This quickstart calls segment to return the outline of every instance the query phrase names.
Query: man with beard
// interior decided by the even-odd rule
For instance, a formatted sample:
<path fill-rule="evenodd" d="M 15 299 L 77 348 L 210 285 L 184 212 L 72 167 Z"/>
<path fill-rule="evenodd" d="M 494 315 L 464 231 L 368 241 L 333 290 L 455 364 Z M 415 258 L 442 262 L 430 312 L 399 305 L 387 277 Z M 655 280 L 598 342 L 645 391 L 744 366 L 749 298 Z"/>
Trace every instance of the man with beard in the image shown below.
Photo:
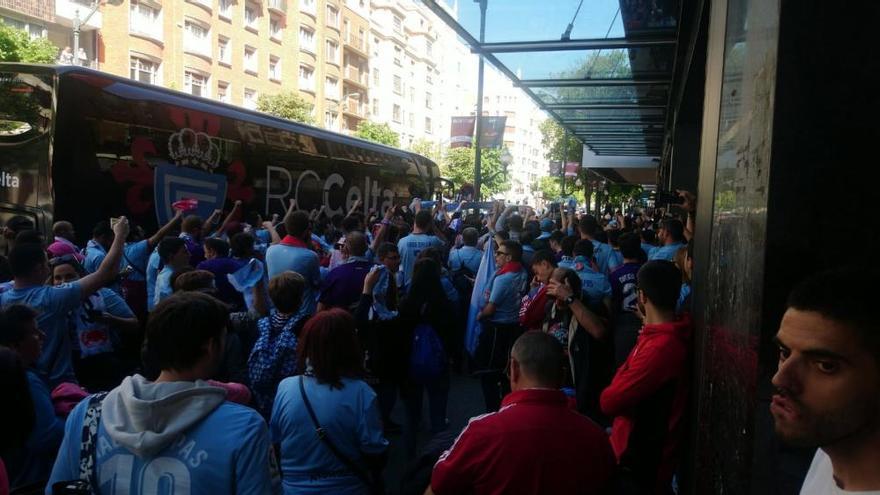
<path fill-rule="evenodd" d="M 880 401 L 880 338 L 872 308 L 873 291 L 871 274 L 861 268 L 830 271 L 811 277 L 793 291 L 776 337 L 779 350 L 779 368 L 772 381 L 777 391 L 770 406 L 777 434 L 790 445 L 819 447 L 801 490 L 802 495 L 825 494 L 880 493 Z"/>

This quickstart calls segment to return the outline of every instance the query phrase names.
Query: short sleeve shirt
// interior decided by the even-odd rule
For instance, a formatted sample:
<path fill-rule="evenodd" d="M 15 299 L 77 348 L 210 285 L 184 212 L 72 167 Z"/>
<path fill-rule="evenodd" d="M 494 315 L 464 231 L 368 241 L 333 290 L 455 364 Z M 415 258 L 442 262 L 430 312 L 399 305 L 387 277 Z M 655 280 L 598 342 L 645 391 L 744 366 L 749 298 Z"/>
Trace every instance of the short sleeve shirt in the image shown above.
<path fill-rule="evenodd" d="M 63 382 L 76 382 L 71 357 L 71 342 L 67 316 L 72 311 L 80 306 L 82 290 L 79 282 L 54 286 L 37 286 L 20 289 L 12 289 L 0 295 L 0 305 L 5 307 L 12 304 L 24 304 L 38 311 L 37 319 L 39 327 L 46 335 L 42 352 L 35 365 L 39 373 L 46 378 L 52 388 Z"/>
<path fill-rule="evenodd" d="M 269 279 L 289 269 L 303 276 L 307 282 L 303 295 L 303 302 L 298 315 L 302 317 L 308 316 L 314 313 L 317 305 L 318 290 L 320 286 L 321 276 L 318 257 L 316 253 L 306 248 L 280 244 L 276 244 L 269 247 L 266 254 L 266 262 Z"/>
<path fill-rule="evenodd" d="M 674 261 L 675 256 L 679 249 L 685 246 L 683 243 L 677 243 L 668 245 L 656 247 L 649 253 L 648 260 L 659 260 Z"/>
<path fill-rule="evenodd" d="M 435 236 L 424 234 L 411 234 L 401 239 L 398 243 L 398 248 L 401 258 L 400 270 L 402 274 L 402 281 L 403 287 L 408 286 L 411 278 L 415 263 L 421 251 L 433 247 L 441 247 L 445 243 Z"/>
<path fill-rule="evenodd" d="M 132 273 L 128 276 L 128 280 L 135 281 L 145 281 L 145 275 L 150 254 L 148 240 L 143 240 L 126 244 L 124 248 L 124 256 L 122 260 L 122 266 L 131 265 L 134 269 Z"/>
<path fill-rule="evenodd" d="M 495 277 L 492 283 L 489 297 L 489 301 L 495 305 L 495 312 L 491 319 L 492 322 L 505 324 L 518 323 L 519 310 L 524 291 L 526 279 L 526 272 L 524 271 L 506 273 Z"/>
<path fill-rule="evenodd" d="M 449 255 L 449 269 L 454 272 L 461 270 L 463 266 L 472 272 L 471 273 L 475 274 L 479 271 L 479 267 L 482 259 L 483 251 L 471 246 L 464 246 L 459 249 L 451 251 Z"/>
<path fill-rule="evenodd" d="M 607 276 L 601 272 L 594 271 L 585 260 L 576 257 L 575 270 L 581 281 L 582 287 L 582 291 L 589 299 L 590 305 L 600 304 L 603 299 L 611 297 L 612 293 L 611 286 Z"/>

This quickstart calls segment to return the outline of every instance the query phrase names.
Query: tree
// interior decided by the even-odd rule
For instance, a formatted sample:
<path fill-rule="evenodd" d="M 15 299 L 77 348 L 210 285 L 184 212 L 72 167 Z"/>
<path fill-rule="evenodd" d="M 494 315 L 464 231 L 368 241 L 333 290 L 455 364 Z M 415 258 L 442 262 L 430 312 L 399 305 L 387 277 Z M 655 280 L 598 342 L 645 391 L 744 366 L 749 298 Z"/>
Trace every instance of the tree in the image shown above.
<path fill-rule="evenodd" d="M 500 158 L 502 153 L 501 149 L 485 149 L 481 150 L 481 176 L 482 180 L 481 191 L 482 196 L 486 197 L 509 190 L 510 184 L 508 173 Z M 444 177 L 453 180 L 458 188 L 465 183 L 474 184 L 474 170 L 475 152 L 473 147 L 448 148 L 445 154 L 441 166 L 441 172 Z"/>
<path fill-rule="evenodd" d="M 439 164 L 443 155 L 439 144 L 423 138 L 420 138 L 412 143 L 409 150 L 426 157 Z"/>
<path fill-rule="evenodd" d="M 58 48 L 46 38 L 39 38 L 31 39 L 27 32 L 13 27 L 0 22 L 0 62 L 48 63 L 52 63 L 57 59 Z"/>
<path fill-rule="evenodd" d="M 541 193 L 545 201 L 556 201 L 562 197 L 561 190 L 561 178 L 558 176 L 545 176 L 540 178 L 534 190 Z M 571 177 L 566 177 L 566 197 L 574 195 L 579 190 L 575 182 L 575 178 Z"/>
<path fill-rule="evenodd" d="M 399 134 L 393 131 L 387 123 L 380 124 L 364 120 L 358 126 L 355 135 L 363 139 L 394 147 L 399 147 Z"/>
<path fill-rule="evenodd" d="M 567 154 L 565 147 L 565 131 L 554 119 L 548 119 L 540 124 L 539 129 L 542 135 L 542 143 L 548 151 L 545 158 L 551 161 L 570 162 L 581 162 L 583 153 L 583 146 L 581 142 L 569 132 Z"/>
<path fill-rule="evenodd" d="M 296 93 L 291 91 L 273 95 L 261 94 L 257 100 L 257 110 L 281 118 L 307 124 L 314 124 L 312 113 L 313 106 Z"/>

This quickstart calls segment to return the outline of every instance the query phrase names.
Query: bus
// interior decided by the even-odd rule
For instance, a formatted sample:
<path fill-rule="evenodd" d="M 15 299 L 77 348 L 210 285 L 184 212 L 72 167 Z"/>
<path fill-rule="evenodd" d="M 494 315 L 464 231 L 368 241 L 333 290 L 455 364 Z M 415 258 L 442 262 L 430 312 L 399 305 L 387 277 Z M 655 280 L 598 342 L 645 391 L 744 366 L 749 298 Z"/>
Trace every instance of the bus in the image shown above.
<path fill-rule="evenodd" d="M 429 199 L 441 191 L 438 165 L 424 156 L 211 100 L 80 67 L 0 63 L 0 225 L 14 215 L 24 215 L 32 219 L 41 231 L 48 233 L 54 220 L 71 220 L 83 242 L 98 221 L 125 214 L 133 223 L 152 231 L 173 217 L 172 203 L 185 198 L 198 200 L 196 213 L 205 218 L 216 209 L 229 210 L 236 201 L 241 201 L 245 211 L 258 211 L 266 220 L 274 213 L 283 214 L 292 199 L 297 209 L 311 212 L 322 209 L 327 216 L 344 215 L 360 200 L 366 212 L 375 209 L 381 215 L 389 207 L 417 197 Z"/>

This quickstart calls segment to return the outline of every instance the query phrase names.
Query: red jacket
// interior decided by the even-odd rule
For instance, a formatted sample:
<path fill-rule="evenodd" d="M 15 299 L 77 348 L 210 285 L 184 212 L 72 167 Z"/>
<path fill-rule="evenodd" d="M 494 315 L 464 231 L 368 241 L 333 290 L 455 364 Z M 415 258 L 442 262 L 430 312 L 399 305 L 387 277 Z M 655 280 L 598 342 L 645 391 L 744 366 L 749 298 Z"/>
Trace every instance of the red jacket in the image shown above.
<path fill-rule="evenodd" d="M 604 494 L 614 470 L 614 457 L 604 431 L 588 418 L 568 408 L 566 396 L 560 391 L 547 389 L 527 389 L 513 392 L 505 397 L 500 411 L 473 418 L 459 436 L 451 448 L 440 457 L 432 472 L 431 487 L 436 495 L 455 494 Z"/>
<path fill-rule="evenodd" d="M 677 460 L 676 456 L 681 434 L 681 421 L 688 401 L 691 323 L 687 317 L 674 322 L 644 326 L 633 349 L 625 362 L 618 370 L 612 382 L 601 394 L 600 405 L 603 413 L 614 418 L 611 443 L 620 466 L 630 473 L 646 493 L 668 493 Z"/>

